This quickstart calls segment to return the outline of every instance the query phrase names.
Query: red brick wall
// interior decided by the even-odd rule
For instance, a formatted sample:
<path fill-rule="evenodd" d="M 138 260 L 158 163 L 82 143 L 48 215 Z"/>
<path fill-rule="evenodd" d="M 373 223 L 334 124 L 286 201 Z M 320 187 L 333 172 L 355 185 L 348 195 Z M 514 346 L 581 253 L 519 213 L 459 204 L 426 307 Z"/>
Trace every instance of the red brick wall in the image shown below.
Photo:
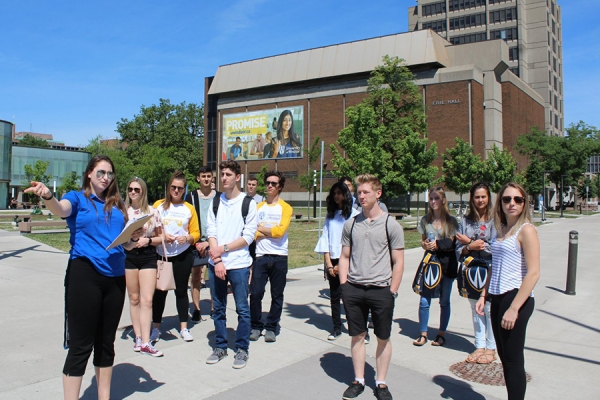
<path fill-rule="evenodd" d="M 543 131 L 545 124 L 545 108 L 510 82 L 504 82 L 502 85 L 503 109 L 503 121 L 504 147 L 512 152 L 513 156 L 517 159 L 519 170 L 524 170 L 528 164 L 527 157 L 520 155 L 515 148 L 519 136 L 530 132 L 532 127 L 536 126 Z"/>

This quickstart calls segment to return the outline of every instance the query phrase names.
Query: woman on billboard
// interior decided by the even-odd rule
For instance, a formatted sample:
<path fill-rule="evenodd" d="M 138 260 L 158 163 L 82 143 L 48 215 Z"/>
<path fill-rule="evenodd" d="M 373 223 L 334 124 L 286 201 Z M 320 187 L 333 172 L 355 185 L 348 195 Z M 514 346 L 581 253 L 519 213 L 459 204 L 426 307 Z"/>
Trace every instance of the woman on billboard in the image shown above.
<path fill-rule="evenodd" d="M 274 147 L 273 156 L 275 158 L 295 158 L 301 156 L 301 144 L 298 135 L 294 132 L 293 123 L 293 117 L 290 110 L 284 110 L 278 119 L 277 132 L 277 139 Z"/>

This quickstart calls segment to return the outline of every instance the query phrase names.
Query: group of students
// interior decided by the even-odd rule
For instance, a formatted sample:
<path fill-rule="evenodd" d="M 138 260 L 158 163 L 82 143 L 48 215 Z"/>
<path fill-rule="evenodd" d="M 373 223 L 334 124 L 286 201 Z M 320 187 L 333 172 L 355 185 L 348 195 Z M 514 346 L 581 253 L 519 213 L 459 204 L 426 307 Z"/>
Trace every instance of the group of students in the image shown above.
<path fill-rule="evenodd" d="M 249 340 L 257 340 L 264 333 L 266 342 L 276 342 L 276 330 L 281 316 L 287 269 L 287 233 L 293 209 L 278 197 L 285 185 L 285 177 L 279 172 L 271 171 L 265 174 L 266 198 L 258 204 L 237 188 L 241 178 L 241 167 L 234 161 L 225 161 L 219 166 L 223 193 L 216 192 L 213 187 L 213 171 L 207 166 L 200 168 L 197 178 L 201 188 L 184 199 L 187 183 L 184 173 L 176 172 L 170 177 L 165 198 L 149 206 L 145 181 L 136 177 L 127 182 L 127 198 L 123 201 L 117 186 L 115 166 L 108 156 L 95 156 L 89 162 L 83 175 L 82 190 L 66 193 L 59 202 L 42 182 L 32 182 L 26 192 L 41 196 L 50 212 L 66 219 L 70 234 L 71 250 L 65 278 L 65 347 L 68 351 L 63 370 L 64 399 L 78 399 L 85 370 L 92 351 L 99 399 L 109 399 L 115 351 L 114 343 L 127 289 L 134 335 L 134 351 L 157 357 L 164 353 L 153 346 L 161 337 L 160 328 L 168 292 L 156 288 L 158 259 L 172 262 L 180 336 L 186 341 L 194 340 L 187 326 L 189 314 L 188 281 L 192 276 L 193 320 L 200 321 L 199 291 L 204 271 L 200 267 L 208 265 L 216 342 L 206 364 L 215 364 L 227 356 L 226 308 L 228 291 L 233 293 L 238 319 L 233 368 L 244 368 L 248 359 Z M 110 248 L 111 243 L 122 233 L 127 220 L 151 214 L 144 226 L 134 232 L 126 243 Z M 262 323 L 262 301 L 267 281 L 271 282 L 272 303 L 266 322 Z M 253 255 L 249 246 L 255 242 Z"/>
<path fill-rule="evenodd" d="M 184 174 L 177 172 L 171 176 L 165 198 L 149 206 L 145 181 L 136 177 L 128 182 L 125 202 L 119 193 L 114 163 L 105 155 L 91 158 L 83 175 L 82 190 L 68 192 L 59 202 L 42 182 L 33 182 L 25 192 L 42 196 L 49 211 L 65 219 L 71 232 L 71 250 L 65 278 L 65 348 L 69 349 L 63 369 L 64 399 L 78 399 L 86 364 L 93 351 L 99 399 L 109 399 L 114 355 L 114 342 L 127 288 L 135 337 L 133 350 L 153 356 L 164 355 L 152 345 L 161 337 L 160 326 L 168 292 L 156 289 L 157 259 L 167 258 L 173 265 L 176 303 L 182 340 L 194 340 L 188 328 L 188 281 L 192 275 L 194 317 L 199 319 L 199 286 L 204 272 L 199 267 L 208 263 L 216 346 L 205 362 L 213 365 L 227 356 L 226 304 L 229 284 L 238 317 L 233 368 L 242 368 L 247 364 L 249 343 L 264 335 L 266 342 L 275 342 L 282 311 L 288 264 L 288 230 L 293 210 L 280 196 L 286 182 L 283 173 L 272 171 L 265 174 L 266 198 L 258 204 L 238 188 L 242 169 L 234 160 L 220 163 L 221 194 L 212 189 L 212 169 L 202 166 L 197 177 L 201 189 L 184 197 L 187 182 Z M 471 189 L 470 212 L 460 225 L 450 214 L 442 187 L 430 190 L 429 211 L 419 224 L 423 249 L 436 254 L 443 267 L 444 277 L 440 292 L 441 315 L 439 332 L 432 344 L 443 347 L 450 314 L 450 295 L 459 259 L 468 254 L 490 261 L 491 273 L 479 298 L 471 301 L 477 348 L 466 361 L 483 363 L 494 361 L 494 339 L 504 370 L 509 399 L 524 399 L 526 384 L 523 353 L 527 322 L 534 308 L 533 289 L 539 277 L 539 239 L 528 215 L 529 201 L 524 188 L 512 182 L 502 188 L 492 212 L 489 187 L 479 183 Z M 370 317 L 377 340 L 376 398 L 392 399 L 385 380 L 391 357 L 391 330 L 393 310 L 404 268 L 404 235 L 401 226 L 383 209 L 381 181 L 371 174 L 357 176 L 358 200 L 352 196 L 352 182 L 347 178 L 333 185 L 327 198 L 327 218 L 316 251 L 325 254 L 325 273 L 330 285 L 333 328 L 330 341 L 341 335 L 340 299 L 344 299 L 355 377 L 342 398 L 353 399 L 364 391 L 365 347 Z M 108 249 L 113 240 L 120 235 L 128 219 L 149 214 L 153 217 L 124 244 Z M 413 343 L 419 347 L 427 342 L 427 325 L 431 298 L 422 296 L 419 307 L 420 337 Z M 262 319 L 262 301 L 268 280 L 271 286 L 271 308 L 264 323 Z"/>
<path fill-rule="evenodd" d="M 441 265 L 442 275 L 438 290 L 420 295 L 419 310 L 419 336 L 412 344 L 422 346 L 428 342 L 429 309 L 433 297 L 439 297 L 440 309 L 440 322 L 438 332 L 431 345 L 442 346 L 446 343 L 446 333 L 451 314 L 450 298 L 454 282 L 465 259 L 471 257 L 488 266 L 487 280 L 476 298 L 469 298 L 475 335 L 475 349 L 465 360 L 470 363 L 488 364 L 496 360 L 497 353 L 502 363 L 509 399 L 523 399 L 526 391 L 526 376 L 524 366 L 524 349 L 526 328 L 534 307 L 533 289 L 539 278 L 540 270 L 540 246 L 537 232 L 530 219 L 528 195 L 521 185 L 511 182 L 501 187 L 494 207 L 489 186 L 481 182 L 473 185 L 470 191 L 470 203 L 469 212 L 460 223 L 451 215 L 443 188 L 439 187 L 429 190 L 429 211 L 421 220 L 417 228 L 422 235 L 421 246 L 427 254 L 434 254 Z M 359 206 L 352 195 L 352 182 L 346 177 L 333 185 L 327 198 L 327 214 L 322 235 L 314 251 L 324 254 L 325 275 L 329 283 L 333 330 L 327 339 L 335 341 L 341 334 L 340 302 L 343 298 L 351 341 L 355 378 L 343 395 L 344 400 L 355 398 L 364 391 L 364 344 L 368 342 L 368 327 L 373 323 L 378 341 L 375 397 L 382 399 L 392 399 L 384 380 L 391 352 L 389 336 L 392 321 L 387 299 L 372 295 L 383 290 L 396 296 L 403 269 L 403 262 L 398 261 L 404 250 L 403 233 L 394 229 L 400 224 L 388 222 L 389 215 L 380 208 L 381 184 L 375 176 L 362 175 L 357 177 Z M 387 262 L 381 263 L 381 257 L 389 255 Z M 357 230 L 361 223 L 367 226 Z"/>

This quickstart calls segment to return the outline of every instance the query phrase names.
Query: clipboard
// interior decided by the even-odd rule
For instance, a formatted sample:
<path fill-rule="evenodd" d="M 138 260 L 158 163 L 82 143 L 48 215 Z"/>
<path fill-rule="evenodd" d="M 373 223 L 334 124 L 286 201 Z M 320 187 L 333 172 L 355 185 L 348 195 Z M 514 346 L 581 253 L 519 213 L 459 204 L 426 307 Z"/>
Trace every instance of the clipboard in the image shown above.
<path fill-rule="evenodd" d="M 152 217 L 152 214 L 147 214 L 142 216 L 135 218 L 129 220 L 119 235 L 106 249 L 107 251 L 115 247 L 125 243 L 129 240 L 133 232 L 140 228 L 142 228 L 147 221 Z"/>

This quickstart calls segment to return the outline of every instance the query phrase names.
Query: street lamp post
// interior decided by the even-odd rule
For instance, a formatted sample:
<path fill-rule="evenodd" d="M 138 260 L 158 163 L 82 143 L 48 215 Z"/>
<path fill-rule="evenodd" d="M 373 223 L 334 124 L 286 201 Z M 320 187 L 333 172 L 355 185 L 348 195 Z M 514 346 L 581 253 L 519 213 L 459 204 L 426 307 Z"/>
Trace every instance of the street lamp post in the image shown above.
<path fill-rule="evenodd" d="M 568 177 L 568 175 L 561 175 L 561 182 L 560 203 L 561 211 L 560 218 L 564 218 L 564 203 L 563 205 L 564 199 L 564 183 L 563 179 L 564 177 Z"/>

